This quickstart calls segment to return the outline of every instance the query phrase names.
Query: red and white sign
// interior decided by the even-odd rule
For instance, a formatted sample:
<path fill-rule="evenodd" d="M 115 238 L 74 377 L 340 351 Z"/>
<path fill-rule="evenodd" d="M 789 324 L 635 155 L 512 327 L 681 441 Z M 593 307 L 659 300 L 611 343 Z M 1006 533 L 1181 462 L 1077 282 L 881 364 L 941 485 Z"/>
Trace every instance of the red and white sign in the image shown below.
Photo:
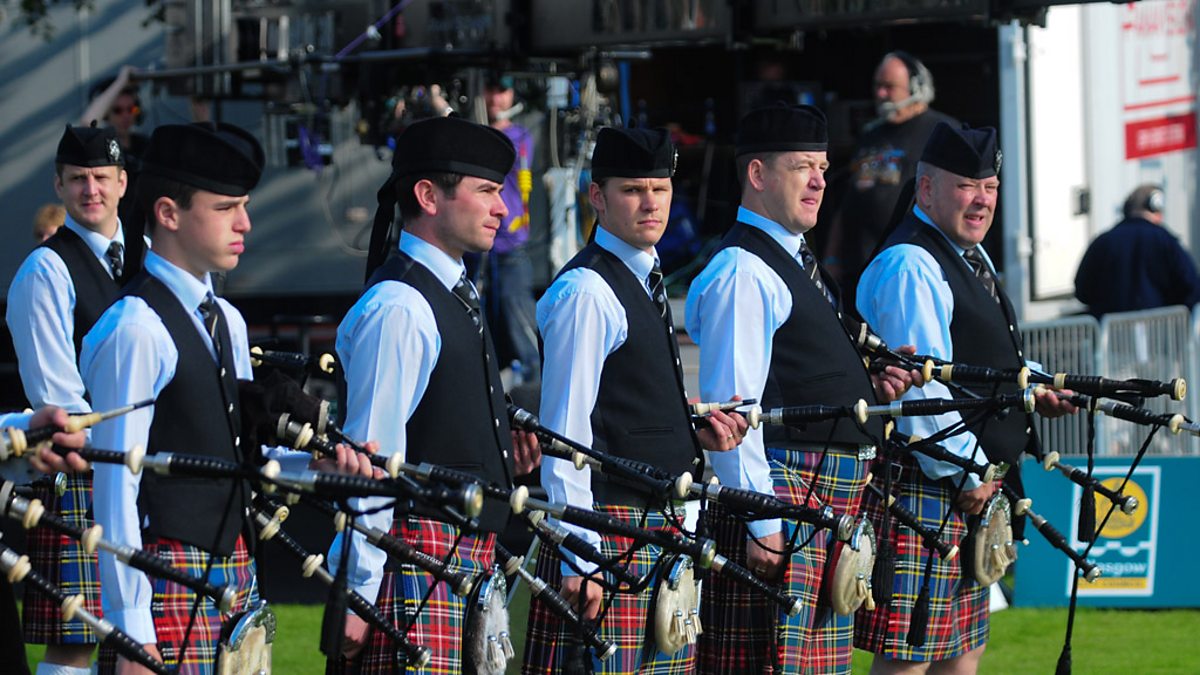
<path fill-rule="evenodd" d="M 1196 148 L 1196 93 L 1190 77 L 1192 50 L 1189 42 L 1194 34 L 1195 0 L 1147 0 L 1124 5 L 1121 11 L 1121 70 L 1119 83 L 1125 124 L 1126 159 L 1136 159 Z"/>

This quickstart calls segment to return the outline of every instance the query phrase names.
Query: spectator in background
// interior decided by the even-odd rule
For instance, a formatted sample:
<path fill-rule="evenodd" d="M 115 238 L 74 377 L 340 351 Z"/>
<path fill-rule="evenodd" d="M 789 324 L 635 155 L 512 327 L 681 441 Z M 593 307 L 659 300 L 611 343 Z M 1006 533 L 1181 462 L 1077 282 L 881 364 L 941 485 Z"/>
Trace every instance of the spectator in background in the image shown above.
<path fill-rule="evenodd" d="M 904 185 L 915 176 L 917 160 L 934 127 L 941 121 L 958 127 L 954 119 L 929 107 L 935 96 L 933 77 L 925 65 L 907 52 L 894 51 L 884 55 L 875 72 L 873 89 L 878 117 L 864 129 L 851 162 L 849 184 L 841 202 L 841 208 L 831 229 L 824 262 L 829 272 L 834 275 L 842 288 L 846 307 L 855 307 L 854 293 L 858 278 L 888 225 Z"/>
<path fill-rule="evenodd" d="M 516 162 L 506 178 L 501 195 L 509 213 L 503 218 L 493 246 L 487 256 L 484 298 L 486 315 L 502 367 L 515 361 L 519 363 L 520 379 L 516 384 L 540 382 L 540 360 L 537 343 L 532 264 L 525 248 L 529 235 L 529 198 L 532 187 L 533 133 L 513 120 L 523 109 L 523 105 L 516 101 L 512 78 L 508 76 L 492 77 L 485 87 L 484 96 L 489 125 L 504 133 L 514 145 L 517 153 Z"/>
<path fill-rule="evenodd" d="M 59 227 L 64 224 L 66 212 L 64 206 L 58 203 L 47 203 L 38 209 L 34 217 L 33 230 L 33 238 L 36 243 L 44 242 L 56 233 Z"/>
<path fill-rule="evenodd" d="M 121 150 L 127 181 L 127 191 L 118 206 L 118 215 L 124 228 L 130 235 L 126 241 L 130 259 L 140 261 L 145 255 L 145 243 L 143 239 L 144 217 L 137 202 L 137 184 L 142 168 L 142 157 L 149 142 L 149 136 L 135 131 L 134 127 L 142 124 L 144 116 L 137 85 L 134 81 L 136 71 L 132 66 L 124 65 L 116 77 L 103 79 L 93 86 L 89 94 L 91 101 L 79 120 L 79 126 L 88 126 L 102 122 L 114 130 Z M 193 107 L 193 114 L 199 115 L 200 111 Z"/>
<path fill-rule="evenodd" d="M 1193 260 L 1177 239 L 1163 224 L 1165 196 L 1161 187 L 1144 183 L 1129 194 L 1123 206 L 1124 219 L 1092 242 L 1085 254 L 1075 277 L 1075 297 L 1088 306 L 1088 311 L 1097 317 L 1107 313 L 1140 310 L 1172 305 L 1192 306 L 1200 302 L 1200 280 Z"/>

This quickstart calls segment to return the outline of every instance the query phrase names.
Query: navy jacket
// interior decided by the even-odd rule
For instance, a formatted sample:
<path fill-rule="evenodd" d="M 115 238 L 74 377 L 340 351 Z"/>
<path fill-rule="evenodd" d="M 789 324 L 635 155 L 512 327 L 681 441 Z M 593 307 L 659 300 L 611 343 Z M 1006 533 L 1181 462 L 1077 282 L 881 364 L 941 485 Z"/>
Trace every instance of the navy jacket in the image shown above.
<path fill-rule="evenodd" d="M 1075 277 L 1075 296 L 1088 306 L 1089 312 L 1098 317 L 1106 313 L 1138 310 L 1173 305 L 1192 306 L 1200 302 L 1200 276 L 1191 257 L 1168 229 L 1136 217 L 1123 220 L 1110 230 L 1097 237 L 1088 248 Z"/>

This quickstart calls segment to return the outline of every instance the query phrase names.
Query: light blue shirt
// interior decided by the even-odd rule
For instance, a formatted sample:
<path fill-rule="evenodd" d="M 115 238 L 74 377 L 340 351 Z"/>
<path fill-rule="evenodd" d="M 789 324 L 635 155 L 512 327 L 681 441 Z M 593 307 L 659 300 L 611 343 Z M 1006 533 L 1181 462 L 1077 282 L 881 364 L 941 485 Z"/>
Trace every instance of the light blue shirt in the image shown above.
<path fill-rule="evenodd" d="M 69 270 L 59 254 L 47 247 L 38 247 L 26 257 L 9 287 L 6 319 L 12 336 L 25 395 L 35 409 L 52 404 L 73 413 L 84 413 L 92 410 L 85 398 L 85 388 L 80 375 L 74 341 L 76 293 Z M 113 241 L 124 244 L 123 229 L 119 222 L 113 239 L 81 226 L 67 214 L 63 225 L 81 237 L 106 272 L 112 275 L 105 252 Z"/>
<path fill-rule="evenodd" d="M 940 265 L 928 251 L 916 244 L 897 244 L 886 249 L 870 263 L 860 279 L 857 291 L 857 307 L 861 316 L 888 344 L 916 344 L 919 352 L 949 361 L 954 360 L 950 328 L 954 307 L 953 294 L 946 276 Z M 927 438 L 942 429 L 962 421 L 958 411 L 935 416 L 905 417 L 896 420 L 900 432 Z M 944 440 L 941 445 L 954 454 L 986 464 L 986 459 L 975 435 L 968 431 Z M 951 477 L 957 480 L 963 472 L 955 465 L 934 460 L 918 453 L 915 457 L 925 474 L 932 480 Z M 904 400 L 950 398 L 951 394 L 943 383 L 931 380 L 922 388 L 913 387 L 903 396 Z M 919 207 L 914 207 L 915 216 L 944 236 L 942 232 Z M 968 474 L 964 489 L 976 489 L 982 484 L 976 475 Z M 960 257 L 966 250 L 946 237 Z M 995 273 L 991 260 L 980 244 L 978 249 Z M 970 268 L 964 258 L 962 264 Z"/>
<path fill-rule="evenodd" d="M 113 303 L 83 340 L 80 372 L 96 410 L 105 410 L 156 397 L 174 377 L 180 354 L 159 315 L 142 299 L 128 295 Z M 102 551 L 98 556 L 104 616 L 141 643 L 157 642 L 150 609 L 152 588 L 145 574 L 116 560 L 112 555 Z M 108 540 L 139 549 L 143 546 L 137 504 L 141 476 L 134 476 L 125 466 L 97 463 L 94 467 L 94 516 Z M 188 311 L 195 327 L 209 349 L 216 366 L 216 352 L 197 308 L 213 290 L 208 276 L 200 280 L 151 251 L 145 259 L 145 270 L 164 284 Z M 98 424 L 92 431 L 92 442 L 99 448 L 119 450 L 146 445 L 155 410 L 152 406 Z M 252 379 L 246 324 L 241 314 L 224 299 L 217 298 L 229 330 L 237 378 Z"/>
<path fill-rule="evenodd" d="M 347 313 L 337 330 L 336 347 L 347 381 L 347 415 L 345 431 L 352 438 L 378 440 L 380 456 L 406 456 L 406 424 L 421 401 L 437 363 L 442 344 L 432 307 L 420 292 L 406 283 L 389 280 L 374 285 L 365 292 Z M 351 539 L 347 578 L 351 587 L 373 602 L 378 597 L 387 555 L 356 532 Z M 402 232 L 398 248 L 417 263 L 423 265 L 449 290 L 458 282 L 465 270 L 463 263 L 409 232 Z M 393 518 L 393 510 L 388 508 L 359 518 L 362 524 L 389 531 Z M 360 510 L 379 508 L 391 501 L 385 498 L 352 500 L 352 505 Z M 329 556 L 331 566 L 335 571 L 340 561 L 342 533 L 331 544 Z"/>
<path fill-rule="evenodd" d="M 707 401 L 729 400 L 734 395 L 761 400 L 770 368 L 775 333 L 790 317 L 793 305 L 791 293 L 783 279 L 760 257 L 740 247 L 728 247 L 718 252 L 691 285 L 686 302 L 686 325 L 689 335 L 700 347 L 699 379 L 701 399 Z M 722 484 L 772 495 L 774 490 L 764 445 L 762 428 L 748 430 L 741 444 L 731 452 L 707 454 L 712 467 Z M 804 236 L 744 207 L 738 207 L 737 220 L 764 232 L 790 253 L 801 269 L 800 249 L 805 240 Z M 760 539 L 782 530 L 779 518 L 747 522 L 750 535 Z"/>
<path fill-rule="evenodd" d="M 591 416 L 597 402 L 602 372 L 607 357 L 623 345 L 628 337 L 628 323 L 625 311 L 609 284 L 594 270 L 580 267 L 567 271 L 557 278 L 537 303 L 537 321 L 543 340 L 544 362 L 539 416 L 546 427 L 586 446 L 593 443 Z M 577 471 L 570 461 L 543 457 L 541 481 L 551 501 L 590 509 L 593 505 L 590 466 Z M 633 247 L 597 224 L 595 243 L 618 258 L 639 281 L 649 297 L 648 277 L 658 259 L 653 249 L 646 251 Z M 601 535 L 563 522 L 566 528 L 598 547 Z M 573 561 L 585 572 L 594 571 L 595 565 L 578 559 L 568 551 L 562 554 Z M 561 572 L 568 577 L 577 573 L 564 563 Z"/>

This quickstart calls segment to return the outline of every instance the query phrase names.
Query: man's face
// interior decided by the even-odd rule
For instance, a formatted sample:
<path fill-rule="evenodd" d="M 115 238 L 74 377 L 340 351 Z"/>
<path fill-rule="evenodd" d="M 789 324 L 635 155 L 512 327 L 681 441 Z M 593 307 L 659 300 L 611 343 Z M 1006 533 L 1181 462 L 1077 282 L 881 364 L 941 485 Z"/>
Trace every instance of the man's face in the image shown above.
<path fill-rule="evenodd" d="M 249 196 L 234 197 L 198 190 L 192 198 L 190 208 L 177 210 L 177 238 L 179 245 L 179 259 L 175 261 L 180 267 L 200 278 L 205 272 L 227 272 L 235 268 L 245 247 L 244 238 L 251 228 L 251 222 L 246 207 L 249 201 Z"/>
<path fill-rule="evenodd" d="M 762 200 L 764 208 L 768 211 L 765 215 L 794 233 L 804 233 L 816 225 L 826 183 L 824 176 L 829 166 L 826 152 L 808 152 L 793 151 L 780 153 L 762 164 L 761 173 L 763 184 Z"/>
<path fill-rule="evenodd" d="M 125 194 L 127 183 L 126 171 L 117 166 L 85 167 L 64 164 L 62 170 L 55 178 L 55 190 L 70 216 L 78 223 L 89 230 L 111 236 L 116 227 L 118 202 Z"/>
<path fill-rule="evenodd" d="M 902 110 L 885 105 L 888 104 L 898 105 L 910 97 L 910 75 L 906 65 L 899 59 L 892 56 L 883 61 L 877 69 L 875 75 L 874 92 L 877 109 L 882 116 L 892 119 L 902 113 Z"/>
<path fill-rule="evenodd" d="M 437 210 L 438 224 L 437 236 L 442 244 L 442 250 L 457 259 L 467 252 L 485 252 L 491 249 L 502 220 L 508 211 L 501 197 L 502 184 L 474 176 L 465 176 L 455 188 L 453 198 L 435 186 L 439 194 Z"/>
<path fill-rule="evenodd" d="M 968 178 L 935 168 L 930 174 L 921 178 L 918 188 L 920 206 L 937 226 L 953 241 L 963 248 L 971 248 L 982 242 L 992 224 L 998 196 L 999 179 L 995 177 L 980 179 Z"/>
<path fill-rule="evenodd" d="M 602 188 L 598 183 L 592 183 L 589 190 L 589 199 L 605 229 L 626 243 L 641 250 L 650 250 L 661 238 L 667 226 L 673 189 L 670 178 L 627 178 L 615 177 L 607 180 Z"/>
<path fill-rule="evenodd" d="M 511 88 L 501 88 L 497 86 L 489 86 L 485 88 L 485 103 L 488 115 L 490 121 L 495 121 L 501 113 L 510 109 L 514 103 L 514 90 Z"/>
<path fill-rule="evenodd" d="M 127 132 L 135 124 L 137 113 L 137 100 L 132 94 L 122 93 L 117 96 L 110 109 L 107 118 L 110 125 L 122 133 Z"/>

